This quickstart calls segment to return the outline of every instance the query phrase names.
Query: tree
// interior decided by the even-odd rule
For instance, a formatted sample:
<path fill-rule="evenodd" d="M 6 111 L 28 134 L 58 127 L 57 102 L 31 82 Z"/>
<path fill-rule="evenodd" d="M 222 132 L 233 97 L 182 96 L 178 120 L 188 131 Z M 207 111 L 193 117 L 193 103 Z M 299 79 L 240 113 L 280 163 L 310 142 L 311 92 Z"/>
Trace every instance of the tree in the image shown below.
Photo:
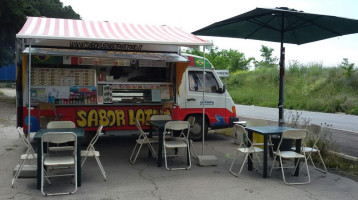
<path fill-rule="evenodd" d="M 251 57 L 247 59 L 246 58 L 244 54 L 244 53 L 239 52 L 236 50 L 229 49 L 229 50 L 224 49 L 219 51 L 219 47 L 213 47 L 209 52 L 205 54 L 205 57 L 214 65 L 216 69 L 227 69 L 231 72 L 234 72 L 240 70 L 248 70 L 250 65 L 250 62 L 255 59 Z M 184 52 L 195 55 L 202 56 L 203 56 L 203 52 L 198 49 L 194 49 L 192 48 L 184 51 Z"/>
<path fill-rule="evenodd" d="M 267 47 L 263 45 L 262 45 L 260 50 L 261 54 L 261 57 L 264 59 L 260 61 L 255 61 L 254 64 L 255 64 L 255 68 L 273 68 L 278 66 L 277 64 L 278 58 L 276 57 L 272 57 L 272 53 L 274 50 L 274 49 Z"/>
<path fill-rule="evenodd" d="M 15 47 L 16 35 L 20 30 L 24 24 L 27 16 L 40 16 L 76 19 L 80 19 L 80 15 L 73 11 L 72 6 L 65 6 L 58 0 L 1 0 L 0 3 L 0 67 L 13 63 L 14 63 L 15 53 Z"/>
<path fill-rule="evenodd" d="M 340 67 L 345 70 L 344 73 L 345 76 L 347 77 L 351 77 L 353 74 L 355 70 L 354 67 L 354 63 L 349 63 L 348 58 L 343 58 L 343 62 L 342 60 Z"/>

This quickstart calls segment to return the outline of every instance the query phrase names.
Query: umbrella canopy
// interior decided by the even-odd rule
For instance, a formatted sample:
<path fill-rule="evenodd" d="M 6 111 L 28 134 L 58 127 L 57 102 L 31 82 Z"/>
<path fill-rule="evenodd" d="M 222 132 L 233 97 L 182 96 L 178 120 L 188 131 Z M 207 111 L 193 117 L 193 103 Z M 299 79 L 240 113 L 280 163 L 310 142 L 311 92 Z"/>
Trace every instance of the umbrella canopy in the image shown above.
<path fill-rule="evenodd" d="M 283 104 L 284 100 L 283 95 L 283 91 L 284 65 L 285 55 L 283 43 L 302 44 L 312 42 L 329 38 L 358 32 L 358 20 L 338 17 L 325 15 L 313 14 L 286 8 L 287 7 L 283 7 L 274 9 L 258 8 L 245 13 L 213 24 L 193 32 L 196 35 L 225 37 L 251 39 L 276 42 L 281 42 L 280 65 L 280 77 L 279 100 L 278 106 L 279 108 L 279 123 L 284 124 L 283 111 L 284 109 Z"/>

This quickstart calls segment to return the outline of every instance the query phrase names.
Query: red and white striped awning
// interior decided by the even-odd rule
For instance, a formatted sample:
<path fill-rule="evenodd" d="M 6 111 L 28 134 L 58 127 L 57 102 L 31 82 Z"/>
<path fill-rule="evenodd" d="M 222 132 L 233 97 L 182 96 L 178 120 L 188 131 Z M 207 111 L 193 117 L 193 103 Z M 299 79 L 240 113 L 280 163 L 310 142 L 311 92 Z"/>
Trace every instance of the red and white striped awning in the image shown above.
<path fill-rule="evenodd" d="M 29 17 L 21 30 L 17 35 L 17 38 L 39 39 L 60 40 L 71 40 L 113 42 L 133 43 L 154 44 L 168 44 L 182 46 L 197 46 L 212 45 L 212 43 L 199 38 L 176 27 L 162 26 L 149 25 L 129 24 L 113 22 L 101 21 L 75 20 L 69 19 L 50 18 L 39 17 Z"/>

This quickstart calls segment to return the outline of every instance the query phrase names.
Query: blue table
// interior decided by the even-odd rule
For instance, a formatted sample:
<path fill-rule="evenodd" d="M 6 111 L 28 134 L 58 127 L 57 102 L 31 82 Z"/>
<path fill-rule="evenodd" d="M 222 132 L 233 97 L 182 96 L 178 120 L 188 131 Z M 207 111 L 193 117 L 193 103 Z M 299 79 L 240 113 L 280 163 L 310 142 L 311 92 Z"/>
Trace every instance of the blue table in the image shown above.
<path fill-rule="evenodd" d="M 248 136 L 251 141 L 252 141 L 254 132 L 256 133 L 264 136 L 264 150 L 263 154 L 264 159 L 263 164 L 263 177 L 267 179 L 267 154 L 268 144 L 267 146 L 269 135 L 280 135 L 285 131 L 295 129 L 291 127 L 279 126 L 262 126 L 260 127 L 245 127 L 245 128 L 248 132 Z M 300 153 L 301 146 L 301 142 L 296 142 L 296 152 Z M 252 160 L 248 158 L 248 166 L 249 170 L 252 170 Z M 297 167 L 297 168 L 294 175 L 298 177 L 299 171 L 299 167 Z"/>
<path fill-rule="evenodd" d="M 37 142 L 38 149 L 37 150 L 37 188 L 41 190 L 41 160 L 42 154 L 41 145 L 41 141 L 42 135 L 48 132 L 72 132 L 76 134 L 77 136 L 77 184 L 79 188 L 81 185 L 81 141 L 84 137 L 85 132 L 83 128 L 57 128 L 55 129 L 41 129 L 35 134 L 34 138 Z"/>

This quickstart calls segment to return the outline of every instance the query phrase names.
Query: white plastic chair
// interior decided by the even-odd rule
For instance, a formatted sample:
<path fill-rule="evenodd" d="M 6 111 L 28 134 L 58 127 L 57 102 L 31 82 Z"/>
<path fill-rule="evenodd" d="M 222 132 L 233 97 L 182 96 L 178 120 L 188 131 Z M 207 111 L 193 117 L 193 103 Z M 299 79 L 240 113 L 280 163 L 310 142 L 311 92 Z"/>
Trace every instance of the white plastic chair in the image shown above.
<path fill-rule="evenodd" d="M 308 135 L 308 131 L 304 129 L 296 129 L 294 130 L 287 130 L 282 133 L 281 139 L 276 152 L 274 152 L 275 155 L 271 169 L 270 174 L 271 175 L 273 168 L 281 168 L 282 176 L 285 183 L 290 185 L 297 184 L 308 184 L 310 181 L 310 175 L 308 167 L 307 160 L 305 153 L 306 152 L 302 152 L 302 154 L 298 153 L 294 151 L 280 151 L 280 147 L 284 139 L 289 139 L 296 140 L 296 142 L 298 142 L 297 140 L 301 140 L 301 145 L 303 146 L 304 145 L 304 141 Z M 287 182 L 285 177 L 284 168 L 291 168 L 289 167 L 284 167 L 283 164 L 282 159 L 294 159 L 292 160 L 298 159 L 297 164 L 293 167 L 295 172 L 300 160 L 303 159 L 305 160 L 305 163 L 307 171 L 308 177 L 308 181 L 304 182 Z M 277 157 L 279 157 L 280 165 L 279 167 L 274 167 L 275 163 Z"/>
<path fill-rule="evenodd" d="M 315 169 L 323 173 L 327 173 L 327 169 L 322 157 L 320 153 L 320 151 L 317 145 L 317 143 L 320 138 L 321 132 L 322 132 L 322 128 L 321 126 L 312 124 L 308 127 L 308 131 L 314 135 L 314 142 L 312 146 L 311 147 L 305 146 L 301 148 L 301 152 L 304 152 L 307 157 L 307 161 L 309 159 Z M 316 166 L 313 161 L 311 156 L 315 153 L 318 154 L 319 157 L 322 165 L 323 167 L 323 169 L 316 167 Z M 292 146 L 292 150 L 296 150 L 296 148 Z"/>
<path fill-rule="evenodd" d="M 31 160 L 37 160 L 37 152 L 36 154 L 31 144 L 26 137 L 23 132 L 22 128 L 18 127 L 17 130 L 21 139 L 26 146 L 27 148 L 26 152 L 20 156 L 20 160 L 21 160 L 20 164 L 18 166 L 17 170 L 14 175 L 12 181 L 12 187 L 14 187 L 14 185 L 18 178 L 22 170 L 25 165 L 26 160 L 27 161 L 30 163 Z M 47 180 L 50 185 L 51 183 L 48 178 Z M 45 174 L 47 173 L 45 172 L 44 172 Z"/>
<path fill-rule="evenodd" d="M 76 192 L 77 190 L 77 137 L 75 133 L 71 132 L 48 132 L 43 135 L 41 139 L 42 158 L 41 159 L 41 190 L 42 194 L 46 196 L 51 195 L 56 195 L 71 194 Z M 44 191 L 44 178 L 57 177 L 62 177 L 65 176 L 74 176 L 75 187 L 73 191 L 69 192 L 53 193 L 48 193 Z M 66 143 L 69 142 L 73 142 L 75 147 L 71 155 L 57 155 L 53 156 L 49 153 L 45 153 L 44 148 L 44 143 L 50 143 L 59 144 Z M 53 168 L 66 166 L 71 166 L 72 164 L 74 173 L 69 173 L 59 174 L 59 172 L 53 175 L 45 175 L 45 167 L 53 167 Z"/>
<path fill-rule="evenodd" d="M 100 152 L 95 150 L 94 146 L 102 132 L 103 125 L 101 125 L 97 130 L 96 134 L 95 135 L 90 142 L 86 150 L 81 150 L 81 157 L 83 157 L 82 164 L 81 162 L 81 166 L 82 168 L 88 156 L 89 157 L 94 157 L 100 169 L 105 181 L 106 181 L 106 174 L 104 169 L 101 163 L 99 158 L 100 156 Z"/>
<path fill-rule="evenodd" d="M 237 148 L 237 152 L 232 162 L 229 170 L 231 174 L 232 174 L 237 177 L 240 175 L 245 164 L 249 155 L 254 154 L 257 158 L 259 162 L 259 163 L 262 167 L 262 164 L 259 158 L 257 153 L 262 152 L 263 152 L 263 149 L 253 146 L 253 145 L 252 141 L 248 138 L 248 136 L 247 132 L 243 126 L 237 124 L 233 126 L 235 130 L 234 130 L 237 134 L 239 139 L 240 139 L 239 147 Z M 237 157 L 240 152 L 245 154 L 245 156 L 239 171 L 240 172 L 236 173 L 232 170 L 234 164 Z M 245 143 L 245 139 L 250 145 L 250 147 L 248 147 Z M 250 155 L 250 159 L 252 159 L 251 157 Z"/>
<path fill-rule="evenodd" d="M 130 157 L 130 160 L 131 164 L 134 164 L 136 160 L 143 145 L 143 144 L 147 144 L 149 149 L 155 157 L 156 158 L 157 158 L 157 154 L 156 154 L 154 149 L 152 145 L 152 143 L 157 143 L 158 141 L 158 139 L 152 138 L 148 138 L 146 133 L 142 130 L 140 122 L 136 119 L 135 120 L 135 124 L 139 131 L 139 136 L 137 140 L 134 148 Z M 138 151 L 137 152 L 137 153 L 134 152 Z"/>
<path fill-rule="evenodd" d="M 163 144 L 165 160 L 166 169 L 171 170 L 176 170 L 183 169 L 188 170 L 191 166 L 191 159 L 189 143 L 190 124 L 186 121 L 169 121 L 171 122 L 167 122 L 164 129 L 163 136 L 168 132 L 177 131 L 186 131 L 185 136 L 183 139 L 174 139 L 176 140 L 167 139 L 163 137 Z M 168 157 L 167 153 L 167 149 L 175 149 L 177 148 L 186 148 L 187 150 L 187 156 L 188 166 L 183 168 L 169 168 L 167 162 Z M 177 156 L 179 155 L 175 155 L 173 156 Z"/>
<path fill-rule="evenodd" d="M 76 128 L 75 124 L 71 121 L 52 121 L 47 124 L 47 129 L 67 128 Z M 63 151 L 73 151 L 74 149 L 74 147 L 72 146 L 67 145 L 63 146 L 49 146 L 48 149 L 50 151 L 56 152 Z"/>

